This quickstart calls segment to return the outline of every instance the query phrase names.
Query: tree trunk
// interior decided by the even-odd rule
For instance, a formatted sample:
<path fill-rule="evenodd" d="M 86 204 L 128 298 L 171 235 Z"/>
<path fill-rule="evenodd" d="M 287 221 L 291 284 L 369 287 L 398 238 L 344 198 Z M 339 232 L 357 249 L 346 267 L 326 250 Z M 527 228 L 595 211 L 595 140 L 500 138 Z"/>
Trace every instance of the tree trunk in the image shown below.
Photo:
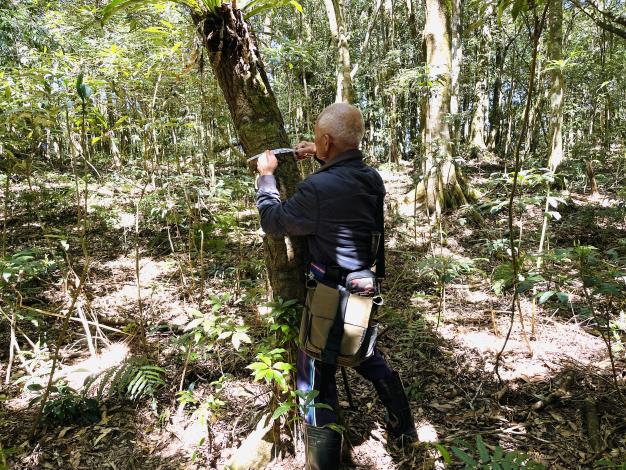
<path fill-rule="evenodd" d="M 453 160 L 450 124 L 447 118 L 450 112 L 451 90 L 451 74 L 452 54 L 450 38 L 450 12 L 446 8 L 447 2 L 443 0 L 425 0 L 425 22 L 423 35 L 429 83 L 432 84 L 424 101 L 423 110 L 423 135 L 422 139 L 424 155 L 423 174 L 423 187 L 418 189 L 417 193 L 424 193 L 428 212 L 438 215 L 444 210 L 453 209 L 468 202 L 469 192 L 462 177 Z"/>
<path fill-rule="evenodd" d="M 337 51 L 336 62 L 336 77 L 337 81 L 336 96 L 336 102 L 352 102 L 353 96 L 351 73 L 351 65 L 349 49 L 348 45 L 343 0 L 324 0 L 327 12 L 331 34 Z"/>
<path fill-rule="evenodd" d="M 533 97 L 534 101 L 530 113 L 527 133 L 526 137 L 525 154 L 527 157 L 534 153 L 536 146 L 538 135 L 539 126 L 541 118 L 541 113 L 544 103 L 544 98 L 546 97 L 546 93 L 542 92 Z M 544 74 L 544 61 L 542 61 L 542 56 L 544 58 L 543 51 L 537 59 L 537 69 L 536 73 L 537 77 L 543 78 Z"/>
<path fill-rule="evenodd" d="M 564 91 L 564 76 L 562 68 L 559 63 L 562 61 L 562 50 L 563 34 L 562 30 L 563 14 L 563 9 L 562 0 L 550 0 L 548 15 L 548 42 L 547 47 L 548 59 L 552 61 L 550 73 L 551 88 L 550 89 L 550 123 L 549 134 L 548 165 L 551 170 L 555 171 L 564 158 L 562 129 L 563 123 Z"/>
<path fill-rule="evenodd" d="M 501 124 L 502 116 L 502 82 L 504 61 L 507 49 L 503 47 L 501 35 L 499 30 L 497 30 L 498 37 L 495 46 L 495 60 L 496 76 L 492 90 L 492 105 L 489 116 L 490 134 L 489 133 L 488 143 L 491 150 L 496 152 L 500 150 L 502 137 L 502 128 Z"/>
<path fill-rule="evenodd" d="M 480 35 L 477 55 L 475 93 L 476 103 L 472 119 L 470 130 L 470 148 L 473 156 L 480 158 L 487 150 L 485 131 L 486 123 L 486 118 L 489 106 L 488 87 L 488 77 L 491 40 L 491 35 L 490 18 L 492 14 L 492 8 L 490 4 L 485 12 L 486 17 Z"/>
<path fill-rule="evenodd" d="M 451 130 L 453 141 L 458 142 L 460 135 L 461 121 L 459 101 L 460 89 L 460 71 L 463 58 L 462 37 L 462 19 L 463 5 L 462 0 L 452 0 L 449 4 L 451 8 L 450 17 L 450 34 L 451 56 L 450 85 L 451 90 L 450 95 L 450 111 L 453 122 L 453 126 Z"/>
<path fill-rule="evenodd" d="M 290 142 L 285 130 L 283 120 L 262 63 L 254 34 L 250 26 L 245 20 L 241 11 L 233 8 L 230 4 L 224 4 L 212 14 L 202 17 L 194 15 L 194 22 L 197 26 L 208 53 L 212 68 L 229 108 L 235 128 L 246 155 L 251 156 L 269 148 L 290 147 Z M 264 239 L 265 255 L 270 281 L 274 296 L 279 296 L 285 299 L 304 299 L 304 280 L 303 267 L 306 254 L 304 240 L 300 238 L 272 237 L 266 235 Z M 276 174 L 278 188 L 283 199 L 292 195 L 300 178 L 295 160 L 287 157 L 281 158 Z"/>

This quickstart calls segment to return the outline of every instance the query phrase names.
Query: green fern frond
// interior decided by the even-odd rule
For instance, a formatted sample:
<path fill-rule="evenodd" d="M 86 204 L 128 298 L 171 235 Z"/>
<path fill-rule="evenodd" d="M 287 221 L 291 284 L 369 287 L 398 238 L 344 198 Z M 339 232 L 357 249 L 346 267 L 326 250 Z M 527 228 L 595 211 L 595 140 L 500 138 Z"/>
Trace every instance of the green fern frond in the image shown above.
<path fill-rule="evenodd" d="M 161 5 L 166 2 L 159 0 L 112 0 L 100 10 L 100 18 L 101 24 L 105 23 L 115 14 L 123 10 L 127 10 L 133 8 L 139 8 L 151 5 Z M 207 3 L 217 3 L 217 0 L 203 0 L 202 5 L 195 0 L 168 0 L 171 2 L 189 7 L 195 14 L 200 14 L 204 11 L 202 7 Z"/>
<path fill-rule="evenodd" d="M 245 18 L 248 19 L 258 14 L 266 11 L 284 7 L 287 6 L 292 6 L 302 14 L 303 8 L 296 0 L 251 0 L 241 8 L 243 12 L 244 10 Z"/>
<path fill-rule="evenodd" d="M 146 396 L 152 395 L 158 386 L 166 384 L 163 379 L 165 372 L 163 368 L 150 364 L 145 357 L 139 356 L 129 358 L 119 365 L 107 369 L 97 374 L 89 376 L 85 380 L 82 393 L 86 397 L 97 383 L 97 389 L 96 396 L 99 401 L 105 397 L 124 396 L 134 401 Z"/>

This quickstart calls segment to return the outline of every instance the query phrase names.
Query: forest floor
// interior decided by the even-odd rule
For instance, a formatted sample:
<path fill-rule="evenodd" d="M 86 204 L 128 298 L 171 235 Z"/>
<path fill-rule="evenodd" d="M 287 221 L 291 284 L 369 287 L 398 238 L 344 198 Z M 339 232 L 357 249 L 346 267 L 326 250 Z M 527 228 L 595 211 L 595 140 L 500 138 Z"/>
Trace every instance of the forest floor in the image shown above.
<path fill-rule="evenodd" d="M 496 295 L 492 286 L 493 268 L 507 262 L 506 251 L 496 244 L 506 236 L 506 210 L 482 212 L 483 224 L 463 211 L 445 217 L 441 227 L 431 227 L 425 217 L 414 218 L 401 196 L 411 189 L 408 167 L 382 169 L 388 189 L 388 273 L 379 347 L 404 380 L 418 427 L 420 443 L 402 450 L 386 444 L 383 411 L 370 385 L 352 371 L 348 372 L 356 410 L 349 409 L 342 381 L 338 380 L 346 429 L 345 468 L 380 469 L 443 468 L 441 453 L 455 446 L 478 459 L 477 435 L 481 436 L 489 453 L 520 451 L 551 469 L 596 468 L 602 458 L 616 465 L 626 461 L 626 409 L 616 396 L 606 345 L 575 302 L 559 303 L 555 298 L 534 306 L 530 295 L 520 296 L 524 327 L 517 315 L 499 367 L 501 383 L 494 373 L 495 357 L 503 345 L 510 322 L 510 295 Z M 15 360 L 12 382 L 0 388 L 0 443 L 11 469 L 151 469 L 222 468 L 268 407 L 269 387 L 253 381 L 246 366 L 254 360 L 253 346 L 245 344 L 237 351 L 226 341 L 217 343 L 212 353 L 193 355 L 187 366 L 180 339 L 201 294 L 214 300 L 203 302 L 206 309 L 216 306 L 248 326 L 253 343 L 269 334 L 262 320 L 267 294 L 261 254 L 262 244 L 248 183 L 230 220 L 220 219 L 214 224 L 215 236 L 206 242 L 206 258 L 196 271 L 189 269 L 189 254 L 177 250 L 186 239 L 183 220 L 178 231 L 146 221 L 138 234 L 141 304 L 137 299 L 134 205 L 141 187 L 115 179 L 94 183 L 90 190 L 88 247 L 92 261 L 84 292 L 76 306 L 88 316 L 94 315 L 109 329 L 89 330 L 97 338 L 98 356 L 91 357 L 81 322 L 71 321 L 71 336 L 62 344 L 59 376 L 78 391 L 88 375 L 120 364 L 126 358 L 140 353 L 165 370 L 165 385 L 157 389 L 153 397 L 132 402 L 116 396 L 99 402 L 100 415 L 92 422 L 51 422 L 28 440 L 37 407 L 30 402 L 37 393 L 23 388 L 24 383 L 36 383 L 49 369 L 50 348 L 58 336 L 61 322 L 44 312 L 64 312 L 70 300 L 59 268 L 23 288 L 24 303 L 18 340 L 23 349 L 35 352 L 26 357 L 33 373 L 26 373 Z M 76 241 L 76 213 L 67 202 L 72 182 L 50 173 L 35 188 L 21 187 L 13 193 L 16 203 L 8 225 L 10 249 L 16 251 L 39 245 L 64 261 L 57 244 L 65 235 Z M 558 220 L 551 221 L 549 236 L 551 247 L 571 247 L 576 240 L 606 249 L 626 241 L 624 213 L 609 196 L 597 197 L 571 192 Z M 525 204 L 519 225 L 527 251 L 536 248 L 542 221 L 542 199 Z M 493 169 L 486 165 L 469 168 L 470 180 L 487 192 L 494 208 L 498 197 L 506 201 L 505 187 L 489 181 Z M 302 443 L 297 441 L 295 454 L 286 451 L 268 468 L 303 469 Z M 213 397 L 213 408 L 192 414 L 193 403 L 184 408 L 176 397 L 181 381 L 199 403 Z M 0 377 L 5 377 L 8 358 L 8 329 L 6 321 L 0 332 Z M 154 208 L 175 211 L 149 188 L 145 198 Z M 624 351 L 616 352 L 616 367 L 623 389 L 626 373 Z M 238 195 L 232 187 L 209 212 L 214 213 Z M 69 248 L 69 259 L 80 258 L 80 247 L 75 243 Z M 147 344 L 139 342 L 142 316 L 145 321 Z M 449 275 L 438 285 L 442 268 Z M 199 295 L 196 283 L 206 280 Z M 77 262 L 74 268 L 78 274 L 84 266 Z"/>

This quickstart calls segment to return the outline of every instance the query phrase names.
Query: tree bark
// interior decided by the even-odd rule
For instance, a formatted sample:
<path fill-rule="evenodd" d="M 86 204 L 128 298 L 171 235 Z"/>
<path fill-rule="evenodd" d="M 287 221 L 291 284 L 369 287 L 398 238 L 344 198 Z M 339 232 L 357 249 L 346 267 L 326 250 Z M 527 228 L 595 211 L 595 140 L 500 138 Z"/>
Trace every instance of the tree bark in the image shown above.
<path fill-rule="evenodd" d="M 458 141 L 460 137 L 461 122 L 459 101 L 460 89 L 460 71 L 463 58 L 462 35 L 462 23 L 463 5 L 462 0 L 451 0 L 450 5 L 451 9 L 450 14 L 450 34 L 451 56 L 450 85 L 451 89 L 450 100 L 450 112 L 453 120 L 452 137 L 454 141 Z"/>
<path fill-rule="evenodd" d="M 502 118 L 502 81 L 505 58 L 508 47 L 503 47 L 500 30 L 496 30 L 497 39 L 495 45 L 495 61 L 496 75 L 492 90 L 492 106 L 489 115 L 489 119 L 490 133 L 488 139 L 489 148 L 493 151 L 499 151 L 501 147 L 502 133 L 502 128 L 501 124 Z"/>
<path fill-rule="evenodd" d="M 328 18 L 331 35 L 337 51 L 336 60 L 336 81 L 337 85 L 336 92 L 336 102 L 352 102 L 353 97 L 350 54 L 348 45 L 343 0 L 324 0 Z"/>
<path fill-rule="evenodd" d="M 486 118 L 489 106 L 488 87 L 488 77 L 491 40 L 491 31 L 490 18 L 492 14 L 492 7 L 490 4 L 484 14 L 486 18 L 481 29 L 478 49 L 476 81 L 474 90 L 476 102 L 470 129 L 470 148 L 473 156 L 480 158 L 487 150 L 485 130 L 486 126 Z"/>
<path fill-rule="evenodd" d="M 552 61 L 551 65 L 550 76 L 551 85 L 550 92 L 550 114 L 549 118 L 550 124 L 549 132 L 548 167 L 554 172 L 564 159 L 562 128 L 563 124 L 564 92 L 564 77 L 563 70 L 561 66 L 562 56 L 563 30 L 562 32 L 563 12 L 562 0 L 550 0 L 548 11 L 548 42 L 547 49 L 548 59 Z"/>
<path fill-rule="evenodd" d="M 272 91 L 260 57 L 255 36 L 250 26 L 245 20 L 241 11 L 232 8 L 231 4 L 225 4 L 206 16 L 193 15 L 193 18 L 207 50 L 213 71 L 227 103 L 237 133 L 246 155 L 251 156 L 269 148 L 290 147 L 290 142 L 285 130 L 283 119 Z M 304 299 L 304 276 L 302 268 L 306 255 L 304 240 L 297 237 L 273 237 L 265 235 L 264 240 L 265 256 L 270 282 L 274 295 L 287 299 Z M 282 158 L 275 175 L 282 200 L 293 194 L 300 178 L 295 160 L 288 158 Z"/>
<path fill-rule="evenodd" d="M 467 203 L 474 195 L 467 187 L 461 174 L 454 163 L 449 119 L 451 98 L 451 76 L 452 54 L 450 38 L 450 11 L 446 9 L 447 2 L 443 0 L 425 0 L 425 22 L 423 36 L 428 76 L 428 80 L 431 85 L 423 105 L 423 135 L 422 139 L 424 156 L 423 173 L 423 187 L 418 189 L 417 193 L 424 193 L 428 211 L 437 215 L 447 209 L 453 209 Z"/>

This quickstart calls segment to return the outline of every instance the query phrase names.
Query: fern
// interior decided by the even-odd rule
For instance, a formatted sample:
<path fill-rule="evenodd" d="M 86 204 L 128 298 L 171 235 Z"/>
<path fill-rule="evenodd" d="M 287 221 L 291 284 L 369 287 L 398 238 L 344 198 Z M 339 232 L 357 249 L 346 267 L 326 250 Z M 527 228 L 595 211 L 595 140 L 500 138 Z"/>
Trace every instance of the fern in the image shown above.
<path fill-rule="evenodd" d="M 400 341 L 407 345 L 410 351 L 413 351 L 423 358 L 426 357 L 425 351 L 427 351 L 432 342 L 432 334 L 426 322 L 423 317 L 419 316 L 409 321 L 409 322 L 400 339 Z"/>
<path fill-rule="evenodd" d="M 110 398 L 114 396 L 124 396 L 134 401 L 146 396 L 151 396 L 158 386 L 165 384 L 163 377 L 166 371 L 160 367 L 150 364 L 144 356 L 135 356 L 127 359 L 119 365 L 112 367 L 93 375 L 88 376 L 85 380 L 82 393 L 86 397 L 92 390 L 96 389 L 96 398 L 99 401 L 106 397 Z"/>
<path fill-rule="evenodd" d="M 162 0 L 112 0 L 99 10 L 100 21 L 103 26 L 112 16 L 121 11 L 132 11 L 144 8 L 149 5 L 161 4 Z M 203 11 L 202 6 L 195 0 L 169 0 L 174 3 L 181 4 L 190 8 L 195 13 L 200 15 Z M 206 0 L 206 3 L 212 4 L 217 2 L 213 0 Z"/>
<path fill-rule="evenodd" d="M 301 5 L 295 0 L 251 0 L 242 7 L 245 14 L 245 18 L 247 19 L 264 12 L 288 6 L 293 6 L 298 12 L 302 13 L 303 10 Z"/>

